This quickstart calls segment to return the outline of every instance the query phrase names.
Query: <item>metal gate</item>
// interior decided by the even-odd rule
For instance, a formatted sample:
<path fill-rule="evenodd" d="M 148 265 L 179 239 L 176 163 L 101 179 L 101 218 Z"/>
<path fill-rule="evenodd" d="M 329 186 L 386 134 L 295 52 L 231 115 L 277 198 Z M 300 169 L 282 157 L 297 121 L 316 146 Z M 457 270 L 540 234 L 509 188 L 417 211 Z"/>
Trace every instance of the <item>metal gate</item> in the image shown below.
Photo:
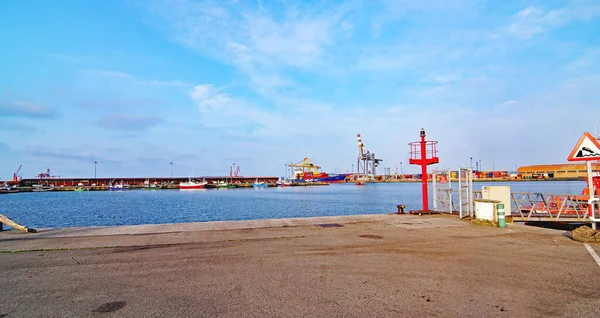
<path fill-rule="evenodd" d="M 473 204 L 472 170 L 467 168 L 459 168 L 459 171 L 432 171 L 432 183 L 433 205 L 433 210 L 444 213 L 457 214 L 462 218 L 467 217 L 472 217 L 474 209 Z"/>

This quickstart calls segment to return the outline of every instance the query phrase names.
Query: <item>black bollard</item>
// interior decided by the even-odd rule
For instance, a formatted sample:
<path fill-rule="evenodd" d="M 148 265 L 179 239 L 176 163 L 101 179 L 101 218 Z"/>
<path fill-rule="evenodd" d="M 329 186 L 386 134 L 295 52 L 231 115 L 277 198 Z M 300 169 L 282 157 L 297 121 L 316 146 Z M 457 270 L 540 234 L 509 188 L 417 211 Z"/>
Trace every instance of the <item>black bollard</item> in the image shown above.
<path fill-rule="evenodd" d="M 398 208 L 397 214 L 404 214 L 405 205 L 397 205 L 397 210 Z"/>

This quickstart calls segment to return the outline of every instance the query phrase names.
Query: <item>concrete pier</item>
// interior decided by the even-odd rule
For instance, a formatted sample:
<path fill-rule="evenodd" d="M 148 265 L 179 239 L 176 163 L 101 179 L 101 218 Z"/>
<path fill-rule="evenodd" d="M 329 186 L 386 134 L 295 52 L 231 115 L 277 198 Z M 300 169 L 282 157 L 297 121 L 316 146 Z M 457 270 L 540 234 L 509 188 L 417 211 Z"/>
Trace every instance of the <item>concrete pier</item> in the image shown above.
<path fill-rule="evenodd" d="M 464 317 L 519 317 L 552 316 L 595 317 L 600 313 L 600 268 L 583 245 L 564 236 L 562 231 L 511 224 L 505 229 L 474 225 L 449 215 L 414 216 L 393 214 L 248 221 L 54 229 L 38 229 L 38 233 L 0 232 L 0 270 L 3 288 L 0 317 L 93 317 L 110 312 L 119 317 L 175 316 L 280 317 Z"/>

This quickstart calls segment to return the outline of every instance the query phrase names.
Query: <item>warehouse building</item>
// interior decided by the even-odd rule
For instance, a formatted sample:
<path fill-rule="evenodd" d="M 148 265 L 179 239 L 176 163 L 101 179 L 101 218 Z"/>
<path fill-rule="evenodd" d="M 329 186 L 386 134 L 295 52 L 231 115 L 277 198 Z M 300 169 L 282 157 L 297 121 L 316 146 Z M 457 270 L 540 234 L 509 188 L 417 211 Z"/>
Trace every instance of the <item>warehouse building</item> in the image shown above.
<path fill-rule="evenodd" d="M 585 162 L 584 163 L 570 164 L 562 164 L 540 165 L 525 166 L 517 168 L 517 177 L 523 179 L 583 179 L 587 178 L 587 170 Z M 592 163 L 593 175 L 600 175 L 600 163 Z"/>

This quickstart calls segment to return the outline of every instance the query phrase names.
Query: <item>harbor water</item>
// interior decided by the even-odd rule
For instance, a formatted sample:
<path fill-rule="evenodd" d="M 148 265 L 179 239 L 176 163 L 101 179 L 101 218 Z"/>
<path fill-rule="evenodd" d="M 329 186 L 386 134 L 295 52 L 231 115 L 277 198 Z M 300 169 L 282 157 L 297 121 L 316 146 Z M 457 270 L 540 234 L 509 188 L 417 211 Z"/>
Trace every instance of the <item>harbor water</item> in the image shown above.
<path fill-rule="evenodd" d="M 5 215 L 20 223 L 32 228 L 57 228 L 83 226 L 103 226 L 241 220 L 370 214 L 380 214 L 395 213 L 397 205 L 404 204 L 408 210 L 421 208 L 421 183 L 369 183 L 363 186 L 349 184 L 332 184 L 328 186 L 236 189 L 100 191 L 70 192 L 57 191 L 49 192 L 8 194 L 0 196 L 0 213 Z M 483 186 L 509 185 L 512 192 L 533 192 L 571 194 L 580 194 L 586 184 L 582 181 L 548 182 L 532 181 L 534 182 L 497 182 L 491 183 L 477 182 L 472 185 L 476 192 Z"/>

